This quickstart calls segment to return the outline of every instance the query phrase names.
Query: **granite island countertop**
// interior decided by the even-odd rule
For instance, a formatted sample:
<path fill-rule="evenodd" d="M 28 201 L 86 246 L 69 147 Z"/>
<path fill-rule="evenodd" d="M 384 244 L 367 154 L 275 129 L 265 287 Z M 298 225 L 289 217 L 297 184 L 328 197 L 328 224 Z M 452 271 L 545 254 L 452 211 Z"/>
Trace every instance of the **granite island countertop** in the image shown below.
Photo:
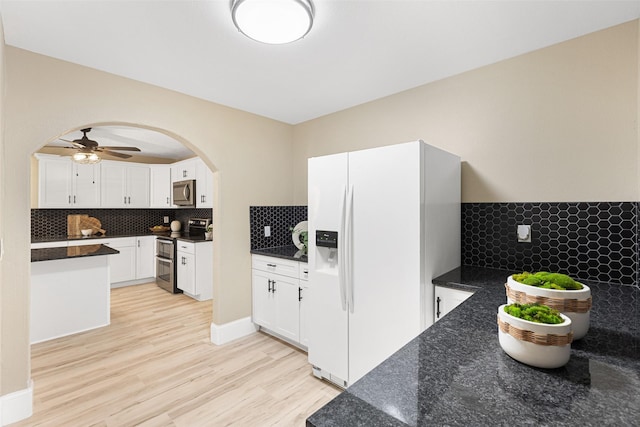
<path fill-rule="evenodd" d="M 121 252 L 105 245 L 98 243 L 94 245 L 75 246 L 47 248 L 31 249 L 31 262 L 51 261 L 56 260 L 78 258 L 93 256 L 113 255 Z"/>
<path fill-rule="evenodd" d="M 606 425 L 627 426 L 638 425 L 640 416 L 640 287 L 586 282 L 591 289 L 593 301 L 590 330 L 586 336 L 572 344 L 571 359 L 564 367 L 556 369 L 533 368 L 511 359 L 498 344 L 496 319 L 497 307 L 505 301 L 504 282 L 511 271 L 462 266 L 434 280 L 437 285 L 475 291 L 471 297 L 307 419 L 307 426 L 321 427 L 390 426 L 512 426 L 599 426 Z"/>

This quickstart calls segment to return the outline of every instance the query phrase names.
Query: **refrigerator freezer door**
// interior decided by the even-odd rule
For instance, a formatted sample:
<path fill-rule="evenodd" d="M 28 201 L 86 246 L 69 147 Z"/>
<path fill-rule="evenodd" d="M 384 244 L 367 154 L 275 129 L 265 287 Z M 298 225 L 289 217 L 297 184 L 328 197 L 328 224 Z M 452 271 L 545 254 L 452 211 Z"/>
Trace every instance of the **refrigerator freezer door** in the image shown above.
<path fill-rule="evenodd" d="M 352 236 L 350 253 L 351 257 L 350 273 L 352 280 L 349 285 L 352 296 L 349 319 L 349 372 L 348 383 L 352 384 L 421 332 L 421 241 L 424 232 L 421 220 L 421 144 L 416 142 L 349 153 L 349 185 L 352 190 L 353 205 L 351 211 L 351 217 L 347 219 Z"/>
<path fill-rule="evenodd" d="M 309 335 L 308 354 L 309 362 L 327 375 L 327 379 L 340 383 L 339 379 L 346 380 L 348 376 L 348 315 L 345 298 L 345 293 L 341 291 L 340 285 L 342 250 L 341 240 L 343 236 L 341 232 L 345 192 L 347 184 L 347 153 L 309 159 L 308 165 L 309 231 L 308 267 L 309 271 L 308 309 Z M 315 245 L 315 230 L 338 231 L 338 248 L 319 247 Z"/>

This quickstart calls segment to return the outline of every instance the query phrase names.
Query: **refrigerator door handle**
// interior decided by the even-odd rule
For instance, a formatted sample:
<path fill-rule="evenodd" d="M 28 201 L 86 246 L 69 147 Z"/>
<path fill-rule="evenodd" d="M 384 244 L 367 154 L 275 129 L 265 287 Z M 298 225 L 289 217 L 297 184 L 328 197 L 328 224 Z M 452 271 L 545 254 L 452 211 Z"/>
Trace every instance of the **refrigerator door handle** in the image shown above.
<path fill-rule="evenodd" d="M 353 258 L 352 260 L 353 247 L 352 249 L 353 241 L 353 198 L 354 188 L 351 184 L 347 197 L 346 221 L 345 251 L 345 282 L 347 290 L 347 302 L 350 312 L 354 314 L 354 286 L 352 274 L 352 266 Z"/>
<path fill-rule="evenodd" d="M 345 250 L 346 252 L 345 241 L 345 217 L 346 203 L 347 189 L 344 185 L 342 193 L 340 211 L 340 226 L 338 236 L 338 276 L 340 295 L 342 310 L 346 311 L 347 309 L 346 269 L 346 257 Z"/>

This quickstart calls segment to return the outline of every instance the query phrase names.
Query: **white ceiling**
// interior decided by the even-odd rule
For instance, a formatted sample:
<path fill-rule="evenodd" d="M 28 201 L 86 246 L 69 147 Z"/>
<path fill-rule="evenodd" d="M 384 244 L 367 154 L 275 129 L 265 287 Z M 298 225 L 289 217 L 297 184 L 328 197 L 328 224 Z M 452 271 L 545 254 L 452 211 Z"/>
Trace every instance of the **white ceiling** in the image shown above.
<path fill-rule="evenodd" d="M 298 123 L 605 28 L 640 17 L 640 0 L 553 0 L 466 1 L 446 0 L 314 0 L 316 20 L 311 32 L 303 39 L 287 45 L 267 45 L 250 40 L 236 30 L 230 18 L 230 0 L 98 0 L 68 1 L 2 0 L 0 4 L 7 44 L 159 86 L 292 124 Z"/>

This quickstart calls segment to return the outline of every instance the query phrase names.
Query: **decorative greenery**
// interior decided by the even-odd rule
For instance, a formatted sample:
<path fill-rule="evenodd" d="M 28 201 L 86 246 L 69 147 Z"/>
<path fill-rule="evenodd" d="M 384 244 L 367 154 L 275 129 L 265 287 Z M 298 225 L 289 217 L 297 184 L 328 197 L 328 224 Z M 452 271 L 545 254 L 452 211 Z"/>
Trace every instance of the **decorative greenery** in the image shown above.
<path fill-rule="evenodd" d="M 545 305 L 535 304 L 521 304 L 516 303 L 505 306 L 504 311 L 512 316 L 537 323 L 552 324 L 560 324 L 564 322 L 564 320 L 560 315 L 558 311 Z"/>
<path fill-rule="evenodd" d="M 579 290 L 583 288 L 583 286 L 567 275 L 559 273 L 551 273 L 542 271 L 533 274 L 528 272 L 524 272 L 519 274 L 513 274 L 512 278 L 516 281 L 523 284 L 547 289 L 566 290 Z"/>

